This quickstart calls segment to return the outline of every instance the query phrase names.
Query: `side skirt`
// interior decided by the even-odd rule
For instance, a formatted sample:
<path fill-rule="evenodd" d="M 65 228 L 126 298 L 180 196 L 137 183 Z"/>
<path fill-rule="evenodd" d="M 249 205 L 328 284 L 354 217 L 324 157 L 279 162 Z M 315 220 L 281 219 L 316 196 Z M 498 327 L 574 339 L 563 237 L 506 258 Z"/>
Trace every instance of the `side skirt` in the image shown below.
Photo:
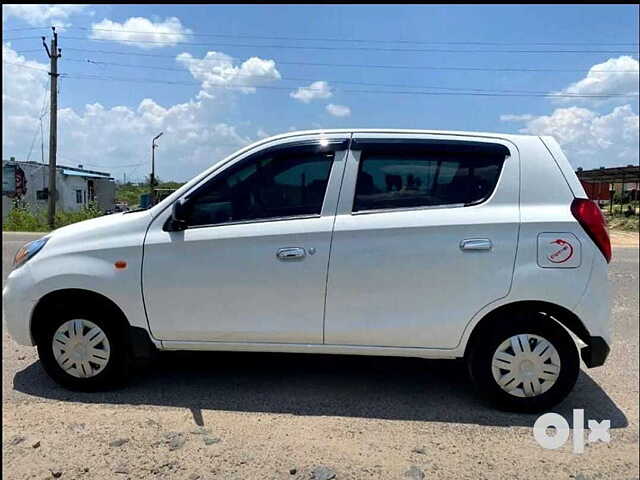
<path fill-rule="evenodd" d="M 162 350 L 221 351 L 273 352 L 286 353 L 306 353 L 352 355 L 383 356 L 414 357 L 436 359 L 452 359 L 464 356 L 458 350 L 450 349 L 407 348 L 395 347 L 341 345 L 301 344 L 220 342 L 176 341 L 161 341 Z"/>

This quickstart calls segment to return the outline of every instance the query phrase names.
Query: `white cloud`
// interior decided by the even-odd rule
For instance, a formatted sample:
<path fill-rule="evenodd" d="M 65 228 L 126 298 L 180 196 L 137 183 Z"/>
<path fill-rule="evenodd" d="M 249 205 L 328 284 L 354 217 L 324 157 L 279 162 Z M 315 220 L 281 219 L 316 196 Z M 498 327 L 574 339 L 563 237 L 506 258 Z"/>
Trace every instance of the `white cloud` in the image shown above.
<path fill-rule="evenodd" d="M 631 164 L 638 164 L 639 150 L 639 115 L 633 112 L 631 105 L 616 106 L 609 114 L 600 114 L 592 110 L 575 106 L 555 109 L 550 115 L 534 117 L 525 120 L 525 126 L 518 131 L 522 133 L 537 135 L 551 135 L 559 142 L 574 168 L 580 167 L 587 168 L 597 168 L 601 166 L 617 166 Z"/>
<path fill-rule="evenodd" d="M 308 103 L 316 99 L 324 99 L 332 97 L 332 93 L 331 88 L 326 81 L 316 81 L 305 87 L 300 87 L 295 91 L 290 93 L 290 97 L 291 97 L 304 103 Z"/>
<path fill-rule="evenodd" d="M 270 136 L 270 134 L 266 132 L 263 128 L 259 128 L 256 135 L 260 139 L 266 138 Z"/>
<path fill-rule="evenodd" d="M 559 92 L 553 93 L 581 95 L 604 95 L 612 93 L 627 94 L 638 94 L 638 74 L 639 64 L 637 60 L 629 56 L 623 56 L 616 58 L 611 58 L 604 63 L 593 65 L 590 69 L 586 77 L 570 85 Z M 595 98 L 573 98 L 553 98 L 557 103 L 589 103 L 594 105 L 612 102 L 624 103 L 628 102 L 630 98 L 613 98 L 609 99 Z M 628 73 L 633 70 L 637 73 Z"/>
<path fill-rule="evenodd" d="M 530 114 L 515 115 L 513 114 L 503 114 L 505 115 L 500 115 L 500 121 L 505 122 L 519 122 L 528 121 L 534 118 L 534 116 Z"/>
<path fill-rule="evenodd" d="M 57 26 L 64 26 L 68 24 L 64 21 L 72 15 L 78 13 L 85 9 L 88 5 L 74 4 L 11 4 L 2 6 L 3 18 L 3 22 L 10 17 L 20 18 L 29 24 L 35 26 L 42 26 L 50 24 L 54 24 Z"/>
<path fill-rule="evenodd" d="M 339 105 L 330 103 L 326 107 L 327 112 L 334 116 L 339 117 L 345 117 L 351 115 L 351 109 L 347 106 Z"/>
<path fill-rule="evenodd" d="M 238 66 L 234 65 L 233 58 L 223 53 L 210 51 L 202 59 L 196 58 L 188 53 L 181 53 L 176 58 L 177 62 L 185 66 L 194 78 L 202 82 L 202 89 L 201 96 L 216 96 L 217 87 L 241 87 L 232 89 L 244 93 L 252 93 L 256 91 L 254 87 L 266 84 L 272 81 L 278 80 L 282 77 L 276 67 L 275 61 L 262 59 L 257 57 L 251 57 Z"/>
<path fill-rule="evenodd" d="M 616 166 L 639 163 L 639 116 L 633 109 L 627 97 L 608 99 L 552 98 L 553 103 L 573 104 L 564 108 L 557 108 L 548 115 L 535 116 L 530 114 L 507 114 L 499 116 L 501 121 L 525 124 L 518 132 L 535 135 L 549 135 L 555 137 L 562 147 L 574 167 L 595 168 L 602 166 Z M 573 83 L 558 93 L 580 95 L 601 95 L 611 93 L 638 94 L 638 61 L 629 56 L 620 56 L 592 66 L 585 78 Z M 614 108 L 610 111 L 602 111 L 606 108 Z"/>
<path fill-rule="evenodd" d="M 160 131 L 164 131 L 156 157 L 156 171 L 161 179 L 186 180 L 253 140 L 242 134 L 226 120 L 227 107 L 235 94 L 228 92 L 226 97 L 220 95 L 214 98 L 195 98 L 173 105 L 165 106 L 152 99 L 144 99 L 136 106 L 117 106 L 107 107 L 99 103 L 88 104 L 81 108 L 60 108 L 58 120 L 58 162 L 63 165 L 83 164 L 87 167 L 108 171 L 120 179 L 125 171 L 128 178 L 142 178 L 149 173 L 149 146 L 152 138 Z M 27 60 L 18 54 L 8 45 L 3 44 L 3 104 L 2 112 L 3 154 L 7 157 L 13 156 L 20 160 L 25 159 L 36 132 L 37 143 L 30 160 L 40 160 L 39 148 L 40 142 L 40 112 L 48 84 L 47 65 Z M 44 120 L 45 160 L 48 154 L 48 121 Z M 118 165 L 143 164 L 137 167 L 122 169 Z"/>
<path fill-rule="evenodd" d="M 27 155 L 28 151 L 20 152 L 13 152 L 10 148 L 16 139 L 16 135 L 23 135 L 29 138 L 29 144 L 24 148 L 28 149 L 34 133 L 40 126 L 39 119 L 45 98 L 45 87 L 48 81 L 48 66 L 35 61 L 27 61 L 24 56 L 20 56 L 11 48 L 5 44 L 3 45 L 2 92 L 3 150 L 12 151 L 11 156 Z"/>
<path fill-rule="evenodd" d="M 174 17 L 167 18 L 163 21 L 154 22 L 144 17 L 131 17 L 123 23 L 115 22 L 106 18 L 100 22 L 92 24 L 92 30 L 89 38 L 103 40 L 110 40 L 128 45 L 134 45 L 144 49 L 159 48 L 173 46 L 186 40 L 186 36 L 192 33 L 190 29 L 184 27 L 178 18 Z"/>

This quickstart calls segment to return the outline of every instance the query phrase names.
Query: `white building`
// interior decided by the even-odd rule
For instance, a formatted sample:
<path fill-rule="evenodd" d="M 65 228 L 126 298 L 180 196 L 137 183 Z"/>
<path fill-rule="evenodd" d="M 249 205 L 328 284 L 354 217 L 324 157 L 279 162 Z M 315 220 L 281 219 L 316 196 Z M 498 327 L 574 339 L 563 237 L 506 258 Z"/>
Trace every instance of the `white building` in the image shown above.
<path fill-rule="evenodd" d="M 109 173 L 84 169 L 81 164 L 77 167 L 72 167 L 57 165 L 56 170 L 56 189 L 58 193 L 57 210 L 70 211 L 76 211 L 94 201 L 102 211 L 113 208 L 115 200 L 115 192 L 116 186 L 114 180 Z M 48 165 L 37 162 L 26 162 L 16 161 L 12 156 L 11 160 L 2 160 L 3 174 L 2 209 L 3 222 L 13 205 L 13 201 L 17 196 L 32 210 L 46 210 L 48 203 L 48 195 L 49 169 Z"/>

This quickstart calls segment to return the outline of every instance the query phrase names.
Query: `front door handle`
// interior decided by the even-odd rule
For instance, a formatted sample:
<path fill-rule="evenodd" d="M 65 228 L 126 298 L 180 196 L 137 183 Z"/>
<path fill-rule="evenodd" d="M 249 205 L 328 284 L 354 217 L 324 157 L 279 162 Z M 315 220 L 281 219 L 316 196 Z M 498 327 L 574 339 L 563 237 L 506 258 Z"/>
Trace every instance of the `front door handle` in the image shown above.
<path fill-rule="evenodd" d="M 492 250 L 492 243 L 489 239 L 483 238 L 476 238 L 474 239 L 465 239 L 460 242 L 460 246 L 461 250 L 471 251 L 484 250 Z"/>
<path fill-rule="evenodd" d="M 292 247 L 290 248 L 282 248 L 277 251 L 277 258 L 281 260 L 290 260 L 301 259 L 306 256 L 306 252 L 304 248 L 298 247 Z"/>

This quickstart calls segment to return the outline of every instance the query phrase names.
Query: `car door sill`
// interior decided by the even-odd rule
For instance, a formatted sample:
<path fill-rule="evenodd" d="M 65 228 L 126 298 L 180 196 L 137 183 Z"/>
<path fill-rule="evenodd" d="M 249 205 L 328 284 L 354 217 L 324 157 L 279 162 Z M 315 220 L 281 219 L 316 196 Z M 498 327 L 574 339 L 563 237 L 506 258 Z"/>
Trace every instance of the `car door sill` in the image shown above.
<path fill-rule="evenodd" d="M 367 346 L 345 345 L 310 344 L 282 343 L 255 343 L 233 342 L 170 341 L 162 340 L 162 350 L 223 351 L 271 352 L 290 353 L 306 353 L 329 354 L 359 355 L 412 357 L 452 359 L 463 355 L 456 349 L 445 349 L 401 347 Z"/>

